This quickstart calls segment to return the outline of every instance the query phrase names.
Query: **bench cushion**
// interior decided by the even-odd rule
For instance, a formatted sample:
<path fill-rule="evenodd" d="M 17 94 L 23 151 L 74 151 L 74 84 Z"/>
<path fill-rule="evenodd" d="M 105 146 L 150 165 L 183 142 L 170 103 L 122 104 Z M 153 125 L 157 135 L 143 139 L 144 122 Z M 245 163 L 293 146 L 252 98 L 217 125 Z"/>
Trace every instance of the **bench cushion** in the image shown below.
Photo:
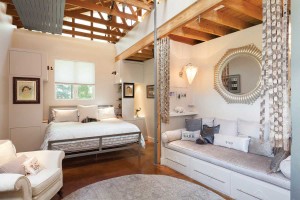
<path fill-rule="evenodd" d="M 219 166 L 241 174 L 246 175 L 271 184 L 290 190 L 290 180 L 285 177 L 281 172 L 275 173 L 269 173 L 270 169 L 271 158 L 263 156 L 247 153 L 219 146 L 208 144 L 204 145 L 200 145 L 193 142 L 187 141 L 176 140 L 164 145 L 168 148 L 188 155 Z"/>

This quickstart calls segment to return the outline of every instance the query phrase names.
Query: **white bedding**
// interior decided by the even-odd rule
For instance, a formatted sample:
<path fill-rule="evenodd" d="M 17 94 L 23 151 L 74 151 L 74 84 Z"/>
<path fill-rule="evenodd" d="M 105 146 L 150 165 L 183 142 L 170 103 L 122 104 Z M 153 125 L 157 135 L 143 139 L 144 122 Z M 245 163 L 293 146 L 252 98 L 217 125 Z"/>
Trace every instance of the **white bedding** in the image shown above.
<path fill-rule="evenodd" d="M 136 125 L 114 118 L 110 118 L 112 119 L 107 119 L 96 122 L 85 123 L 75 122 L 62 122 L 58 123 L 52 122 L 48 125 L 44 141 L 40 149 L 48 149 L 48 141 L 69 139 L 82 138 L 97 136 L 112 135 L 126 133 L 136 132 L 140 132 L 140 129 Z M 81 141 L 80 143 L 73 142 L 73 147 L 72 142 L 68 142 L 64 143 L 65 148 L 73 149 L 81 146 L 79 149 L 85 150 L 89 148 L 96 147 L 99 145 L 99 139 L 94 140 L 89 140 L 89 142 L 85 142 Z M 111 146 L 120 144 L 124 144 L 134 142 L 132 135 L 127 137 L 125 136 L 119 136 L 107 138 L 103 142 L 107 144 L 107 146 Z M 141 144 L 144 148 L 145 142 L 142 134 L 141 137 Z M 137 142 L 138 135 L 135 135 L 135 139 Z M 128 137 L 132 137 L 129 140 Z"/>

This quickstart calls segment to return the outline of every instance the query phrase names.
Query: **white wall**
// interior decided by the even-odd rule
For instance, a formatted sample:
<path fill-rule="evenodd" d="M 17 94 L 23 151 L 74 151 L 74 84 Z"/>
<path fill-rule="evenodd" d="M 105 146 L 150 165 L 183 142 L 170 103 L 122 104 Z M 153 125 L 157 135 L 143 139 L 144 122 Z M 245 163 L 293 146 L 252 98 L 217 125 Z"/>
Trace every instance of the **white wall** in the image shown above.
<path fill-rule="evenodd" d="M 114 44 L 96 42 L 58 36 L 27 31 L 25 30 L 15 30 L 13 36 L 12 47 L 17 48 L 28 49 L 45 52 L 48 56 L 48 65 L 55 67 L 54 66 L 54 59 L 74 60 L 91 62 L 95 63 L 96 69 L 95 71 L 96 75 L 96 95 L 94 100 L 83 100 L 79 101 L 71 100 L 55 100 L 54 83 L 54 71 L 49 71 L 49 81 L 44 83 L 44 119 L 48 119 L 48 107 L 54 105 L 70 105 L 87 104 L 110 105 L 115 105 L 117 98 L 116 88 L 114 86 L 114 76 L 111 74 L 113 70 L 115 53 L 115 48 Z"/>
<path fill-rule="evenodd" d="M 140 23 L 129 32 L 116 44 L 117 54 L 117 56 L 146 36 L 154 31 L 154 10 L 152 10 L 150 14 L 144 18 L 142 22 Z M 157 27 L 159 27 L 177 15 L 182 11 L 187 8 L 191 5 L 197 1 L 195 0 L 184 0 L 186 1 L 178 0 L 160 0 L 160 2 L 157 6 Z"/>
<path fill-rule="evenodd" d="M 144 64 L 144 83 L 143 90 L 144 88 L 143 97 L 144 112 L 143 114 L 145 115 L 145 119 L 147 130 L 148 137 L 151 141 L 154 137 L 154 131 L 155 133 L 154 126 L 154 106 L 155 100 L 150 98 L 146 98 L 146 86 L 149 85 L 154 85 L 154 61 L 152 58 L 151 60 L 145 61 Z"/>
<path fill-rule="evenodd" d="M 181 72 L 183 67 L 189 63 L 191 62 L 192 48 L 192 46 L 185 44 L 177 42 L 171 40 L 170 45 L 170 92 L 174 92 L 176 96 L 171 96 L 170 99 L 170 112 L 174 111 L 174 108 L 178 106 L 184 107 L 187 111 L 188 109 L 187 105 L 188 106 L 189 104 L 193 104 L 193 101 L 191 93 L 191 88 L 187 80 L 186 75 L 184 72 L 182 77 L 179 77 L 179 72 Z M 181 94 L 186 94 L 186 97 L 179 98 L 177 97 Z"/>
<path fill-rule="evenodd" d="M 9 136 L 8 123 L 9 125 L 8 107 L 9 101 L 8 103 L 9 90 L 8 92 L 9 85 L 8 87 L 9 82 L 8 69 L 8 51 L 11 41 L 11 39 L 13 31 L 13 26 L 9 24 L 0 22 L 0 89 L 1 93 L 0 98 L 0 139 L 7 139 Z"/>
<path fill-rule="evenodd" d="M 253 105 L 239 104 L 227 104 L 225 100 L 220 96 L 214 88 L 214 67 L 228 49 L 239 47 L 253 43 L 260 49 L 262 49 L 262 25 L 258 25 L 253 27 L 237 32 L 203 43 L 196 45 L 192 47 L 192 64 L 198 66 L 198 72 L 192 84 L 193 96 L 193 101 L 195 104 L 200 116 L 205 117 L 215 116 L 220 118 L 231 119 L 243 118 L 243 119 L 259 121 L 260 100 L 257 100 Z"/>

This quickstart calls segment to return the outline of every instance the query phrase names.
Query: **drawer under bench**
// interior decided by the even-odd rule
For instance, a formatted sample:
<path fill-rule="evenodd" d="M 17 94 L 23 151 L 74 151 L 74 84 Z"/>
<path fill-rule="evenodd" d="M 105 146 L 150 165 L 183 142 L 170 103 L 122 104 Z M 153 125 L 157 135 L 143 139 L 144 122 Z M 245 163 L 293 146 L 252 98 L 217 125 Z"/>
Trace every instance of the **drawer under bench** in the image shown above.
<path fill-rule="evenodd" d="M 190 177 L 191 178 L 216 190 L 235 199 L 240 200 L 290 200 L 290 191 L 279 187 L 256 179 L 245 175 L 243 175 L 227 169 L 187 155 L 167 148 L 163 147 L 162 164 Z"/>

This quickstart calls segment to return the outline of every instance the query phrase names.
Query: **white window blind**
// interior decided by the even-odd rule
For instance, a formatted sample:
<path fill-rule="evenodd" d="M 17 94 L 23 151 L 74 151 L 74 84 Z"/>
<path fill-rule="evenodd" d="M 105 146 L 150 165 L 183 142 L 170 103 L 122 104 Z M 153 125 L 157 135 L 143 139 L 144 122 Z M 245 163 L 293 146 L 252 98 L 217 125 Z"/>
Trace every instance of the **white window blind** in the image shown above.
<path fill-rule="evenodd" d="M 59 60 L 55 60 L 55 82 L 58 83 L 79 84 L 95 84 L 95 67 L 94 63 L 84 62 L 73 61 Z"/>

